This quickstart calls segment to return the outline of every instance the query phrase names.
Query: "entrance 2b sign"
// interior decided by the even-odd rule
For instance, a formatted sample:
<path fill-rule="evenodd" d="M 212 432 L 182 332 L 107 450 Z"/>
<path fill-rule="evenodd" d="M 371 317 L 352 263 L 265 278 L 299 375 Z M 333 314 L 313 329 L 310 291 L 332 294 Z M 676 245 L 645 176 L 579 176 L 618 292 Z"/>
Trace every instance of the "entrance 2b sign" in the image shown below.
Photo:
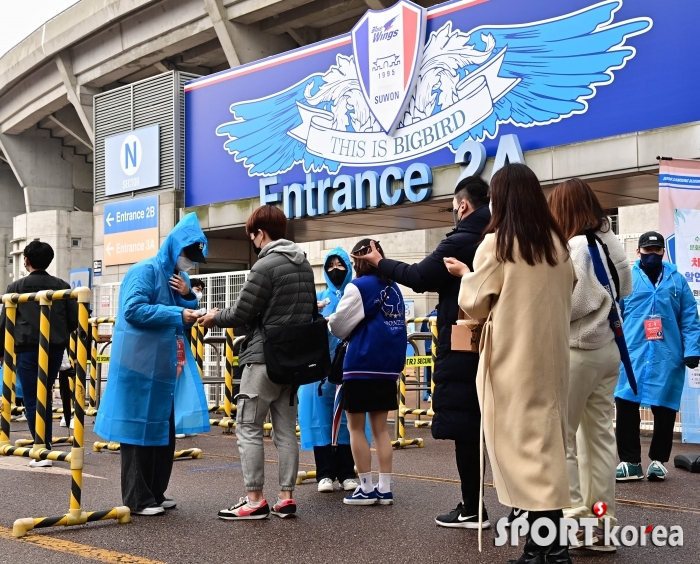
<path fill-rule="evenodd" d="M 109 266 L 135 263 L 154 256 L 159 248 L 158 211 L 158 196 L 147 197 L 106 204 L 104 211 L 104 265 Z"/>

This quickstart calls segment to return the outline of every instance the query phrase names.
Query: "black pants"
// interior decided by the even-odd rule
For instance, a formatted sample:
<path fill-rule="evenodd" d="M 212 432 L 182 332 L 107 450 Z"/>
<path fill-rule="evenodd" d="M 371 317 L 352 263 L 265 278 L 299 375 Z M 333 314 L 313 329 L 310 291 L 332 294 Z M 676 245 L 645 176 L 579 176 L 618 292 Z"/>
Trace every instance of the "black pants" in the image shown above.
<path fill-rule="evenodd" d="M 641 464 L 640 420 L 640 404 L 628 401 L 620 398 L 616 398 L 616 436 L 618 453 L 620 461 L 635 464 Z M 670 408 L 659 406 L 651 406 L 654 419 L 654 427 L 649 453 L 649 459 L 665 463 L 669 460 L 672 448 L 674 426 L 677 412 Z"/>
<path fill-rule="evenodd" d="M 355 479 L 354 461 L 350 445 L 339 444 L 335 447 L 328 445 L 320 447 L 314 447 L 314 455 L 316 466 L 316 478 L 317 482 L 325 478 L 336 480 L 340 483 L 347 479 Z"/>
<path fill-rule="evenodd" d="M 129 507 L 132 511 L 141 510 L 149 506 L 161 504 L 164 500 L 173 465 L 173 458 L 175 450 L 175 435 L 174 412 L 171 413 L 169 425 L 169 442 L 167 446 L 146 447 L 121 443 L 121 485 L 123 504 Z"/>
<path fill-rule="evenodd" d="M 59 387 L 63 409 L 63 413 L 66 425 L 70 425 L 72 407 L 73 395 L 71 391 L 70 382 L 75 376 L 75 372 L 72 368 L 68 370 L 59 371 Z"/>
<path fill-rule="evenodd" d="M 457 466 L 461 484 L 462 499 L 465 510 L 470 514 L 477 514 L 479 506 L 480 466 L 479 460 L 480 452 L 480 446 L 478 442 L 459 440 L 455 440 L 455 450 Z"/>

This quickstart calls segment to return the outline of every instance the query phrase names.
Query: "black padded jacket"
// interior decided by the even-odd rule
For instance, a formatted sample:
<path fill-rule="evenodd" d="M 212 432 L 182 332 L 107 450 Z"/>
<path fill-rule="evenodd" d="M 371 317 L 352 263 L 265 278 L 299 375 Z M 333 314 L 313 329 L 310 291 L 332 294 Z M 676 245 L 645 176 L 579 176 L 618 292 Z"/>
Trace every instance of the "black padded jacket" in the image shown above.
<path fill-rule="evenodd" d="M 258 261 L 254 264 L 237 300 L 233 306 L 217 313 L 215 317 L 216 324 L 220 327 L 231 327 L 247 335 L 239 355 L 239 364 L 265 363 L 262 340 L 259 328 L 259 319 L 266 327 L 310 322 L 317 307 L 316 294 L 313 271 L 303 251 L 294 243 L 283 238 L 269 244 L 262 249 Z"/>
<path fill-rule="evenodd" d="M 40 304 L 36 302 L 27 302 L 18 304 L 16 316 L 14 337 L 15 343 L 15 352 L 27 352 L 38 351 L 40 330 Z M 54 301 L 52 305 L 51 312 L 50 349 L 64 349 L 69 345 L 70 333 L 76 330 L 78 326 L 78 305 L 75 299 Z M 62 279 L 50 275 L 44 271 L 36 270 L 28 275 L 13 282 L 7 288 L 7 293 L 16 293 L 20 294 L 33 293 L 45 290 L 59 290 L 70 289 L 70 285 Z M 0 315 L 0 356 L 4 356 L 6 313 L 3 307 L 3 311 Z"/>

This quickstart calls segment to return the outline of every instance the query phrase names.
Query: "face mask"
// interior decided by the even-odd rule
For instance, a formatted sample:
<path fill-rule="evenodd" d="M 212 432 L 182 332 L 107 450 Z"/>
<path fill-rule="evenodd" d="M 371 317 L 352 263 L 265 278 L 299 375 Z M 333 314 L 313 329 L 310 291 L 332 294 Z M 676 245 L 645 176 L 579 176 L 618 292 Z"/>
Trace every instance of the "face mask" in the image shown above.
<path fill-rule="evenodd" d="M 196 297 L 198 301 L 202 299 L 202 293 L 198 291 L 193 290 L 193 293 Z"/>
<path fill-rule="evenodd" d="M 457 227 L 460 220 L 459 219 L 459 206 L 457 209 L 453 209 L 453 216 L 455 227 Z"/>
<path fill-rule="evenodd" d="M 252 240 L 251 238 L 251 243 L 253 248 L 253 252 L 257 255 L 255 256 L 259 255 L 262 249 L 262 247 L 260 247 L 256 246 L 255 241 L 255 236 Z"/>
<path fill-rule="evenodd" d="M 347 270 L 343 270 L 336 268 L 334 268 L 326 272 L 328 273 L 328 277 L 331 282 L 336 288 L 340 288 L 345 279 L 347 274 Z"/>
<path fill-rule="evenodd" d="M 186 257 L 180 255 L 177 260 L 176 267 L 179 272 L 187 272 L 194 267 L 195 263 Z"/>
<path fill-rule="evenodd" d="M 652 270 L 662 267 L 662 256 L 654 253 L 650 254 L 640 254 L 640 259 L 642 267 Z"/>

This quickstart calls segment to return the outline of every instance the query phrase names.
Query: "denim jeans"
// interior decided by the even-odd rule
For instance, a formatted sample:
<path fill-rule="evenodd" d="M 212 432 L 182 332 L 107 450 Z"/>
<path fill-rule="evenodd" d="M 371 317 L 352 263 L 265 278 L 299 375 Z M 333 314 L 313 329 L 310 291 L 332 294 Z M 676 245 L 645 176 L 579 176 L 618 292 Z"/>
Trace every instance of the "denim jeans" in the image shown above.
<path fill-rule="evenodd" d="M 33 439 L 35 439 L 35 430 L 37 395 L 38 365 L 38 350 L 34 352 L 16 352 L 16 373 L 22 387 L 27 423 Z M 49 354 L 49 364 L 47 378 L 47 399 L 45 425 L 45 442 L 46 448 L 51 449 L 52 431 L 52 391 L 63 357 L 63 349 L 50 349 Z"/>

